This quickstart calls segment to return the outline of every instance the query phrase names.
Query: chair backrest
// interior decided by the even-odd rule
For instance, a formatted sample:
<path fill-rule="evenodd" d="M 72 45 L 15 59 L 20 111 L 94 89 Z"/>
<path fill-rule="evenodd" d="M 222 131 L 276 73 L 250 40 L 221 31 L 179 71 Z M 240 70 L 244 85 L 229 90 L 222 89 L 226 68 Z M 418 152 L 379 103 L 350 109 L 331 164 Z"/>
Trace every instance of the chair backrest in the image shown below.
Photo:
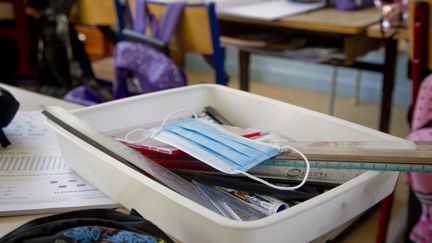
<path fill-rule="evenodd" d="M 179 23 L 178 28 L 176 35 L 177 44 L 179 49 L 189 52 L 196 52 L 201 54 L 205 54 L 209 55 L 213 53 L 213 49 L 212 36 L 214 31 L 217 27 L 212 29 L 210 19 L 209 13 L 209 9 L 204 5 L 188 5 L 184 10 L 183 14 Z M 154 13 L 158 18 L 163 14 L 164 8 L 163 4 L 150 3 L 148 7 L 150 12 Z"/>
<path fill-rule="evenodd" d="M 177 29 L 170 44 L 170 50 L 171 56 L 177 63 L 182 64 L 185 52 L 192 52 L 204 55 L 211 58 L 210 62 L 215 70 L 216 76 L 216 82 L 220 84 L 227 84 L 227 78 L 224 72 L 224 60 L 223 49 L 219 40 L 220 36 L 219 27 L 214 3 L 197 3 L 195 4 L 187 4 L 184 9 L 182 15 L 178 24 Z M 132 19 L 132 15 L 135 11 L 135 5 L 133 0 L 126 1 L 126 4 L 121 4 L 121 0 L 114 0 L 116 9 L 119 28 L 120 31 L 133 25 Z M 166 5 L 160 2 L 152 2 L 148 1 L 147 8 L 149 12 L 153 14 L 158 18 L 163 15 Z"/>
<path fill-rule="evenodd" d="M 428 44 L 427 52 L 423 52 L 425 58 L 427 59 L 425 65 L 429 70 L 432 70 L 432 0 L 426 0 L 422 1 L 409 1 L 409 12 L 409 17 L 410 55 L 411 55 L 410 59 L 413 60 L 414 58 L 416 46 L 423 41 Z M 420 34 L 427 38 L 426 39 L 420 40 L 415 40 L 417 34 Z M 419 28 L 420 31 L 416 32 L 416 28 Z M 420 50 L 424 50 L 425 46 Z"/>
<path fill-rule="evenodd" d="M 418 91 L 421 83 L 425 76 L 432 71 L 432 36 L 432 0 L 425 1 L 409 1 L 409 14 L 410 18 L 409 23 L 410 50 L 411 68 L 412 91 L 411 106 L 409 110 L 409 117 L 411 116 L 413 108 L 416 106 Z"/>
<path fill-rule="evenodd" d="M 77 5 L 75 11 L 71 14 L 71 19 L 75 22 L 88 25 L 101 25 L 99 26 L 105 25 L 109 26 L 117 24 L 116 14 L 114 6 L 114 2 L 111 0 L 97 0 L 99 1 L 91 0 L 78 0 Z"/>

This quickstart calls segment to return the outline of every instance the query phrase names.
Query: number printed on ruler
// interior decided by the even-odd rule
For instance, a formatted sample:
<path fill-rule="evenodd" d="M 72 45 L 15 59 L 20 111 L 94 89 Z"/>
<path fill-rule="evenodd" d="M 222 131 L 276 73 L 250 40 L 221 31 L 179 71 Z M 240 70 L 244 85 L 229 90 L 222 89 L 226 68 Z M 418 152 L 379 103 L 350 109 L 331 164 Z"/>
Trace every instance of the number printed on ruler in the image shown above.
<path fill-rule="evenodd" d="M 344 161 L 310 161 L 310 168 L 327 169 L 332 169 L 359 170 L 364 170 L 387 171 L 410 172 L 432 172 L 432 165 L 416 164 L 389 163 L 371 163 Z M 263 165 L 276 165 L 282 167 L 290 167 L 303 168 L 304 166 L 304 161 L 291 160 L 270 159 L 263 163 Z"/>

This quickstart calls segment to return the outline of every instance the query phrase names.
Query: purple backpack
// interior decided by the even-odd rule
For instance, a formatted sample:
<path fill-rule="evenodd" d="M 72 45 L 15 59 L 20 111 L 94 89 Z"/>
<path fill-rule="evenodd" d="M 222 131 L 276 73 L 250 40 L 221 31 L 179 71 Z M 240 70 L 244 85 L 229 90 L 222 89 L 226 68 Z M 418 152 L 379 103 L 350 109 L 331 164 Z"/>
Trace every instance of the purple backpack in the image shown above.
<path fill-rule="evenodd" d="M 184 86 L 186 85 L 186 80 L 183 72 L 164 52 L 144 43 L 128 41 L 121 41 L 116 44 L 114 57 L 115 61 L 114 68 L 115 77 L 112 86 L 113 98 L 118 99 L 137 94 Z M 166 44 L 169 43 L 181 16 L 185 3 L 167 3 L 163 16 L 158 21 L 154 15 L 146 11 L 146 0 L 136 0 L 136 14 L 133 23 L 133 32 L 140 34 L 144 33 L 147 27 L 151 27 L 153 39 L 154 38 Z M 68 92 L 62 99 L 87 106 L 104 102 L 92 88 L 86 85 L 81 85 Z"/>
<path fill-rule="evenodd" d="M 182 71 L 174 62 L 171 58 L 161 51 L 147 44 L 130 41 L 120 41 L 115 48 L 115 61 L 114 65 L 115 77 L 113 84 L 113 97 L 116 99 L 126 97 L 134 94 L 145 93 L 172 88 L 184 86 L 186 85 L 185 77 Z M 168 44 L 175 30 L 181 16 L 185 3 L 168 3 L 163 14 L 159 20 L 153 15 L 146 11 L 146 0 L 136 0 L 136 10 L 135 19 L 133 22 L 133 31 L 143 35 L 149 26 L 152 31 L 152 36 L 166 44 Z"/>

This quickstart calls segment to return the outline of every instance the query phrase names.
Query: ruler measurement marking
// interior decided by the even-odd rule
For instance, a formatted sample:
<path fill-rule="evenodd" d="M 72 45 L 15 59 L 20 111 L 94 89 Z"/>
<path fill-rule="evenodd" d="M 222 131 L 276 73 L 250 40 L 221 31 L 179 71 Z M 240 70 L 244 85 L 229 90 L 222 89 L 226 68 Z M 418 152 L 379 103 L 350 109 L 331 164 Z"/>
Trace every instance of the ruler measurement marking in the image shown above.
<path fill-rule="evenodd" d="M 414 172 L 432 172 L 432 165 L 411 164 L 379 163 L 350 162 L 342 161 L 338 162 L 328 161 L 310 161 L 311 168 L 328 169 L 349 169 L 364 170 L 387 171 Z M 291 167 L 305 167 L 304 162 L 297 160 L 284 160 L 270 159 L 266 165 L 273 165 Z"/>

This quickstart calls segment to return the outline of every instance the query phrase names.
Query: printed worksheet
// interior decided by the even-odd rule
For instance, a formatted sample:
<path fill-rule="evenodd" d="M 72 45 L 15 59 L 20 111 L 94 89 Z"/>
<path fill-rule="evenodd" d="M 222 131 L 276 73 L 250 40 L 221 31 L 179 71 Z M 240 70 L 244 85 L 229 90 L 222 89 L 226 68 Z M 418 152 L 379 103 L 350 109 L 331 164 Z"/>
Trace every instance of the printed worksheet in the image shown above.
<path fill-rule="evenodd" d="M 19 112 L 9 126 L 3 130 L 12 144 L 6 148 L 0 148 L 0 216 L 39 213 L 50 213 L 66 211 L 74 209 L 95 208 L 111 208 L 118 207 L 118 204 L 82 178 L 77 174 L 64 162 L 54 132 L 45 123 L 45 117 L 39 112 Z"/>
<path fill-rule="evenodd" d="M 59 146 L 57 142 L 55 132 L 50 130 L 50 129 L 45 123 L 45 116 L 39 112 L 18 112 L 11 122 L 4 130 L 6 135 L 12 144 L 6 148 L 2 148 L 1 154 L 8 153 L 29 153 L 33 154 L 42 152 L 59 151 Z"/>

